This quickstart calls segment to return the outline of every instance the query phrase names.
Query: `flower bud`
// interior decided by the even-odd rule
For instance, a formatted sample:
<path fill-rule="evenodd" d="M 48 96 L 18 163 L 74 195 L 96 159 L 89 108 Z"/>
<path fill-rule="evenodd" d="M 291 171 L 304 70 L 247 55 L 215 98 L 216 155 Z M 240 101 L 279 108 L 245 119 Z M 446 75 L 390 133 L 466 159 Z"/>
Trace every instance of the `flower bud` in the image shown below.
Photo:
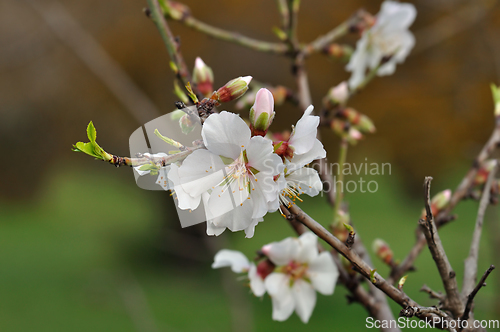
<path fill-rule="evenodd" d="M 450 189 L 449 189 L 442 191 L 435 195 L 431 200 L 431 210 L 433 215 L 435 216 L 447 207 L 451 199 L 451 195 L 452 193 Z M 422 211 L 421 217 L 422 219 L 426 217 L 426 212 L 425 207 Z"/>
<path fill-rule="evenodd" d="M 266 259 L 261 261 L 257 266 L 257 274 L 263 279 L 264 279 L 275 270 L 275 266 L 270 260 L 266 258 Z"/>
<path fill-rule="evenodd" d="M 496 162 L 495 160 L 487 160 L 478 171 L 475 178 L 474 183 L 475 186 L 481 185 L 485 183 L 486 183 L 488 176 L 490 172 L 494 167 Z"/>
<path fill-rule="evenodd" d="M 265 136 L 267 131 L 273 120 L 275 115 L 274 108 L 274 99 L 272 93 L 268 90 L 262 87 L 257 93 L 255 98 L 255 102 L 250 111 L 250 127 L 252 132 L 252 136 Z"/>
<path fill-rule="evenodd" d="M 190 8 L 185 5 L 181 3 L 173 1 L 161 1 L 160 3 L 163 10 L 166 15 L 170 18 L 176 20 L 180 20 L 190 15 Z"/>
<path fill-rule="evenodd" d="M 336 86 L 331 88 L 325 98 L 324 103 L 326 107 L 330 106 L 329 108 L 333 107 L 337 105 L 344 105 L 347 100 L 349 96 L 349 92 L 348 85 L 346 81 L 342 82 Z"/>
<path fill-rule="evenodd" d="M 372 248 L 376 255 L 385 263 L 389 265 L 393 264 L 393 253 L 389 246 L 384 240 L 380 239 L 375 239 L 373 243 L 373 244 Z"/>
<path fill-rule="evenodd" d="M 197 84 L 198 89 L 203 95 L 208 96 L 213 92 L 213 84 L 214 78 L 212 69 L 204 63 L 200 57 L 197 57 L 195 61 L 195 66 L 193 72 L 193 82 Z"/>
<path fill-rule="evenodd" d="M 248 86 L 253 77 L 250 76 L 243 77 L 239 77 L 228 82 L 222 87 L 218 89 L 215 93 L 215 98 L 218 102 L 222 103 L 231 101 L 236 99 L 240 97 L 248 90 Z"/>
<path fill-rule="evenodd" d="M 341 61 L 348 62 L 354 50 L 350 45 L 342 45 L 334 43 L 333 43 L 323 49 L 323 52 L 327 54 L 329 56 L 335 59 L 337 59 Z"/>
<path fill-rule="evenodd" d="M 491 84 L 492 96 L 493 94 L 494 108 L 495 106 L 494 113 L 495 117 L 499 118 L 500 116 L 500 87 L 498 87 L 493 84 Z"/>

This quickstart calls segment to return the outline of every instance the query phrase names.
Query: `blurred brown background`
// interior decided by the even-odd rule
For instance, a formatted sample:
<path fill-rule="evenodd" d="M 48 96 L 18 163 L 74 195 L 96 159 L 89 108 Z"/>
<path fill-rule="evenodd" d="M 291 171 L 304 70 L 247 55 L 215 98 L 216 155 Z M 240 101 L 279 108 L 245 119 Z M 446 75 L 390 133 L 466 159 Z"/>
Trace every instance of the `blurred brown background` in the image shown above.
<path fill-rule="evenodd" d="M 205 289 L 205 274 L 216 281 L 219 275 L 209 270 L 210 254 L 186 242 L 197 242 L 192 230 L 181 230 L 172 212 L 173 206 L 165 193 L 140 191 L 135 185 L 130 168 L 117 169 L 69 150 L 76 141 L 86 141 L 85 128 L 91 119 L 98 130 L 98 141 L 109 153 L 128 155 L 128 136 L 140 125 L 174 109 L 173 78 L 166 49 L 155 26 L 142 12 L 147 1 L 0 0 L 0 135 L 2 151 L 0 205 L 0 331 L 33 331 L 27 321 L 42 322 L 48 331 L 53 331 L 54 321 L 70 331 L 217 331 L 229 329 L 227 304 L 220 299 L 222 285 L 214 286 L 212 294 Z M 385 179 L 387 186 L 381 185 L 381 196 L 351 196 L 349 200 L 366 242 L 381 234 L 376 222 L 392 223 L 393 232 L 387 240 L 393 244 L 398 258 L 403 258 L 413 242 L 413 232 L 421 207 L 421 186 L 424 176 L 434 175 L 436 190 L 456 186 L 462 175 L 490 134 L 494 124 L 490 82 L 500 83 L 500 7 L 495 0 L 414 0 L 418 16 L 411 29 L 418 40 L 415 49 L 393 76 L 376 79 L 349 104 L 373 119 L 378 130 L 349 151 L 348 161 L 390 162 L 395 176 Z M 237 76 L 250 75 L 262 82 L 294 86 L 289 60 L 213 39 L 173 22 L 170 27 L 181 39 L 183 55 L 190 68 L 198 55 L 214 69 L 216 87 Z M 270 30 L 280 22 L 274 1 L 186 0 L 194 16 L 210 24 L 269 41 L 278 41 Z M 298 36 L 305 43 L 341 23 L 360 7 L 377 14 L 381 1 L 366 0 L 344 1 L 302 0 Z M 341 63 L 316 54 L 307 63 L 314 103 L 318 108 L 327 89 L 350 77 Z M 251 241 L 242 241 L 241 233 L 205 240 L 211 244 L 228 241 L 249 254 L 267 241 L 280 240 L 271 232 L 265 233 L 266 224 L 279 230 L 283 225 L 271 218 Z M 461 272 L 472 224 L 461 223 L 443 239 L 455 254 L 453 262 Z M 290 331 L 304 327 L 295 317 L 283 325 L 270 321 L 270 301 L 253 301 L 259 330 L 281 328 Z M 430 255 L 424 254 L 419 264 L 421 279 L 414 279 L 412 296 L 420 300 L 418 290 L 424 282 L 441 289 Z M 275 129 L 288 129 L 303 111 L 287 104 L 276 109 Z M 484 315 L 498 319 L 498 286 L 491 286 L 478 306 Z M 495 214 L 483 251 L 486 267 L 498 251 L 498 218 Z M 131 85 L 140 97 L 117 98 L 106 82 L 107 75 L 119 73 L 118 81 Z M 338 139 L 324 128 L 322 135 L 331 161 L 336 160 Z M 313 317 L 342 320 L 345 311 L 331 312 L 319 303 Z M 473 222 L 477 206 L 470 201 L 460 215 Z M 348 306 L 349 315 L 365 317 L 360 306 Z M 196 311 L 202 328 L 187 327 Z M 165 254 L 183 258 L 171 265 L 165 264 Z M 348 325 L 351 330 L 364 330 L 361 319 Z M 191 270 L 190 260 L 204 263 L 199 270 Z M 335 309 L 346 303 L 340 289 Z M 341 41 L 354 45 L 356 36 L 347 36 Z M 328 206 L 315 210 L 329 216 Z M 185 308 L 176 301 L 187 298 Z M 101 60 L 102 67 L 88 59 Z M 235 112 L 234 103 L 225 108 Z M 204 233 L 203 224 L 197 230 Z"/>

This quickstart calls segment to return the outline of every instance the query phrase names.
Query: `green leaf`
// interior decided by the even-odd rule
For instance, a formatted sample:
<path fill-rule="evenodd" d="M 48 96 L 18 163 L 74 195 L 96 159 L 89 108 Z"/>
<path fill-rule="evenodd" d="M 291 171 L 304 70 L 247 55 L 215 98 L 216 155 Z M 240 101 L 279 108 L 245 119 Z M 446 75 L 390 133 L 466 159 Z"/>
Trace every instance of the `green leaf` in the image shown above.
<path fill-rule="evenodd" d="M 88 142 L 90 143 L 77 142 L 74 146 L 74 151 L 81 152 L 94 157 L 97 158 L 101 159 L 101 156 L 97 155 L 96 154 L 94 151 L 93 143 Z"/>
<path fill-rule="evenodd" d="M 193 91 L 190 82 L 188 82 L 186 86 L 186 90 L 188 91 L 188 94 L 190 98 L 193 102 L 193 103 L 197 104 L 199 102 L 197 97 L 195 93 Z"/>
<path fill-rule="evenodd" d="M 90 142 L 95 143 L 96 139 L 96 130 L 94 126 L 92 121 L 90 121 L 87 128 L 87 135 L 90 141 Z"/>

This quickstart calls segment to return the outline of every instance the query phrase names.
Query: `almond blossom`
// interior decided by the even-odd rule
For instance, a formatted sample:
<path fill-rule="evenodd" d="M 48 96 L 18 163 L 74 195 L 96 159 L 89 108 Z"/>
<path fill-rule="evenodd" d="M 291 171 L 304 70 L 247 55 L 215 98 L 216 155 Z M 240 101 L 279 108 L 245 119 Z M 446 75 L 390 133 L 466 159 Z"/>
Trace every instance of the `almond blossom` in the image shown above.
<path fill-rule="evenodd" d="M 228 250 L 221 250 L 216 254 L 212 268 L 218 268 L 228 266 L 236 273 L 247 272 L 252 292 L 257 296 L 262 296 L 266 292 L 271 296 L 273 309 L 272 316 L 274 320 L 283 321 L 289 318 L 291 314 L 295 311 L 304 324 L 309 321 L 316 303 L 316 291 L 324 295 L 332 295 L 339 273 L 330 253 L 326 252 L 318 253 L 317 237 L 312 232 L 306 232 L 298 238 L 287 238 L 279 242 L 274 242 L 263 247 L 260 252 L 267 257 L 256 266 L 252 263 L 240 252 Z"/>
<path fill-rule="evenodd" d="M 365 80 L 365 73 L 367 69 L 374 69 L 380 66 L 377 71 L 377 76 L 384 76 L 393 74 L 397 63 L 402 63 L 408 55 L 415 43 L 415 39 L 409 28 L 415 19 L 416 15 L 416 9 L 412 4 L 393 1 L 386 1 L 382 3 L 380 12 L 377 14 L 375 24 L 370 28 L 364 31 L 361 38 L 357 43 L 355 52 L 352 55 L 346 69 L 347 70 L 353 72 L 348 84 L 352 90 L 356 88 Z"/>
<path fill-rule="evenodd" d="M 202 202 L 204 207 L 207 220 L 207 234 L 212 235 L 218 235 L 228 228 L 232 231 L 246 230 L 248 238 L 252 236 L 254 227 L 268 211 L 277 210 L 277 204 L 267 204 L 275 199 L 278 191 L 278 186 L 273 178 L 283 171 L 283 164 L 280 157 L 273 153 L 272 143 L 269 139 L 259 136 L 252 137 L 249 127 L 238 115 L 224 111 L 218 114 L 214 114 L 207 118 L 202 129 L 202 137 L 207 150 L 199 150 L 195 151 L 185 159 L 180 167 L 172 167 L 168 175 L 169 179 L 174 183 L 174 189 L 178 195 L 179 209 L 196 209 Z"/>
<path fill-rule="evenodd" d="M 278 180 L 280 190 L 279 197 L 280 203 L 286 206 L 290 206 L 295 199 L 302 200 L 298 197 L 304 193 L 312 197 L 317 195 L 321 190 L 323 186 L 317 171 L 306 166 L 314 160 L 326 157 L 326 153 L 321 142 L 316 138 L 317 134 L 317 129 L 320 120 L 318 116 L 311 115 L 314 108 L 311 104 L 305 111 L 303 115 L 294 128 L 290 137 L 287 142 L 282 143 L 277 149 L 278 154 L 281 152 L 283 156 L 285 168 L 283 175 Z"/>

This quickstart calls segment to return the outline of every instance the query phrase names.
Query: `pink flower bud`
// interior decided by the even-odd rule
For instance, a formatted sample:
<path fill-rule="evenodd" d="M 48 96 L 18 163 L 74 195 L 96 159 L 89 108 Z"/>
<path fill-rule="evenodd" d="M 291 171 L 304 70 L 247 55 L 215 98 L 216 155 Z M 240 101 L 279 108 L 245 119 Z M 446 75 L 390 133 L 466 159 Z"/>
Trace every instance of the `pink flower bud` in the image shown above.
<path fill-rule="evenodd" d="M 344 81 L 342 82 L 336 86 L 331 88 L 329 91 L 327 96 L 329 100 L 328 101 L 333 105 L 339 105 L 337 104 L 344 105 L 347 100 L 349 96 L 348 82 Z"/>
<path fill-rule="evenodd" d="M 208 96 L 213 92 L 213 84 L 214 78 L 212 69 L 204 63 L 200 57 L 197 57 L 195 61 L 195 66 L 193 72 L 193 82 L 197 84 L 198 89 L 203 95 Z"/>
<path fill-rule="evenodd" d="M 451 193 L 452 193 L 450 189 L 447 189 L 437 194 L 433 197 L 431 201 L 431 205 L 434 205 L 436 209 L 438 212 L 445 208 L 448 204 L 450 201 L 451 197 Z"/>
<path fill-rule="evenodd" d="M 275 115 L 274 108 L 274 99 L 272 94 L 268 89 L 262 88 L 257 92 L 254 105 L 250 109 L 250 125 L 252 132 L 252 136 L 265 136 L 267 131 L 273 120 Z"/>
<path fill-rule="evenodd" d="M 222 103 L 231 101 L 236 99 L 240 97 L 248 90 L 248 86 L 253 77 L 250 76 L 243 77 L 239 77 L 228 82 L 222 87 L 217 90 L 215 94 L 215 98 L 218 102 Z"/>

